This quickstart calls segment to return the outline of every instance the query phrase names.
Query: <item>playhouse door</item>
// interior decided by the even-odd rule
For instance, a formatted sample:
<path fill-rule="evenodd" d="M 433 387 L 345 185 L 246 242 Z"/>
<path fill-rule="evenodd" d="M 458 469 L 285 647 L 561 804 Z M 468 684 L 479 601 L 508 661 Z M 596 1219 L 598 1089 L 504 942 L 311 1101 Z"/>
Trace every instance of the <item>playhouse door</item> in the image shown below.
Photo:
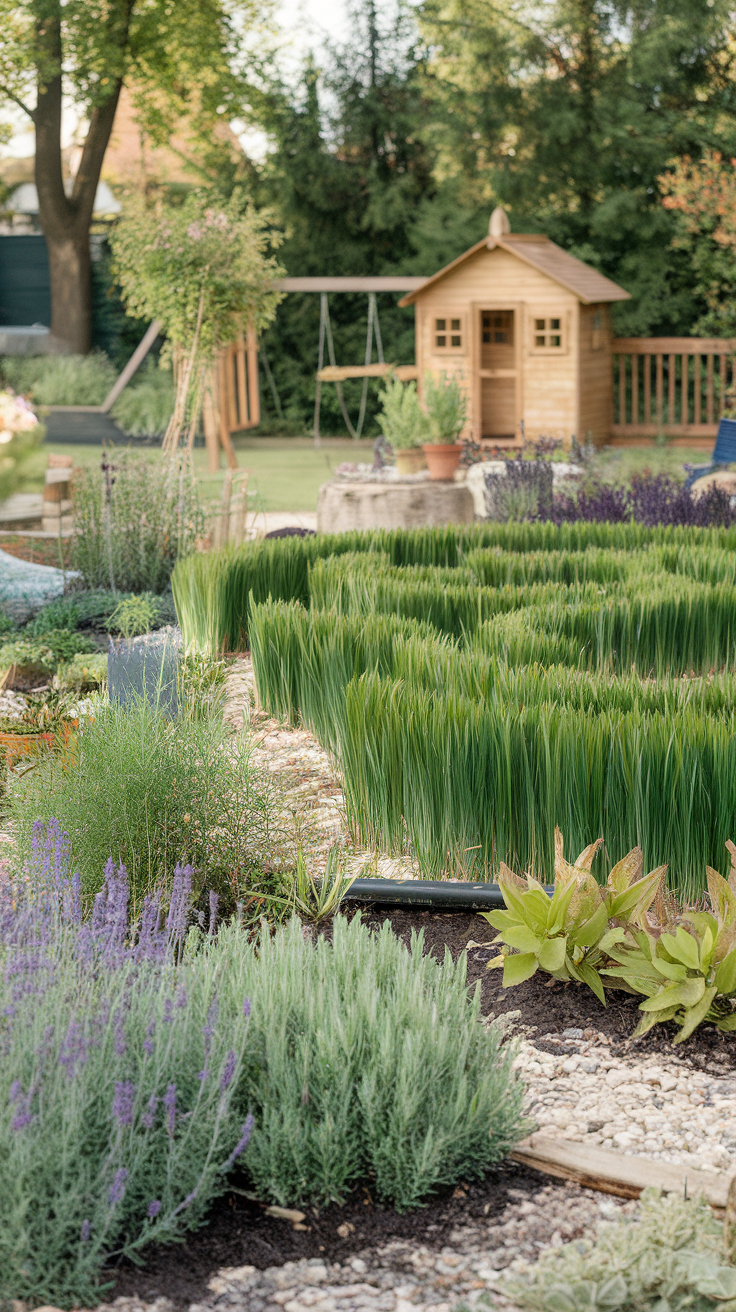
<path fill-rule="evenodd" d="M 512 309 L 481 309 L 479 313 L 480 367 L 480 409 L 482 438 L 497 441 L 514 441 L 518 432 L 517 392 L 516 312 Z"/>

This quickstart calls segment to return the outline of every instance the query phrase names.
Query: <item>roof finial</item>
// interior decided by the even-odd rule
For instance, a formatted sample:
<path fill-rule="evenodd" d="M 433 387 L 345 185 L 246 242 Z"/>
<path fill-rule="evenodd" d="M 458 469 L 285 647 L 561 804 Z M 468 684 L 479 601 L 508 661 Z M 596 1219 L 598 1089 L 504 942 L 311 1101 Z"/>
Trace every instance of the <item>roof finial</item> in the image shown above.
<path fill-rule="evenodd" d="M 502 237 L 511 231 L 509 219 L 505 211 L 502 206 L 498 205 L 493 211 L 490 217 L 489 228 L 489 237 L 496 238 Z"/>

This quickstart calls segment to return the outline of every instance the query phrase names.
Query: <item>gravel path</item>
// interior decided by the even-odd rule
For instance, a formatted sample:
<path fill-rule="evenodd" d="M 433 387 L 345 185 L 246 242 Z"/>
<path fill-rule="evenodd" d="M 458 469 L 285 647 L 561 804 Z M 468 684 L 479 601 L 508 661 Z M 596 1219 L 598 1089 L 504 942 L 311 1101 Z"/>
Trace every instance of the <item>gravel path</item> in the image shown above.
<path fill-rule="evenodd" d="M 544 1247 L 594 1235 L 599 1224 L 632 1211 L 634 1204 L 613 1200 L 574 1185 L 545 1184 L 536 1194 L 511 1189 L 511 1204 L 486 1224 L 466 1225 L 452 1232 L 449 1243 L 438 1249 L 396 1241 L 379 1248 L 361 1250 L 342 1263 L 326 1263 L 320 1259 L 304 1260 L 258 1270 L 250 1265 L 224 1268 L 210 1279 L 208 1297 L 189 1306 L 189 1312 L 211 1312 L 212 1308 L 231 1312 L 305 1312 L 312 1307 L 323 1312 L 412 1312 L 418 1309 L 447 1312 L 460 1306 L 474 1308 L 483 1297 L 483 1306 L 506 1311 L 511 1306 L 496 1289 L 500 1273 L 533 1262 Z M 119 1298 L 110 1304 L 103 1304 L 97 1312 L 172 1312 L 175 1306 L 165 1298 L 146 1304 L 134 1298 Z"/>

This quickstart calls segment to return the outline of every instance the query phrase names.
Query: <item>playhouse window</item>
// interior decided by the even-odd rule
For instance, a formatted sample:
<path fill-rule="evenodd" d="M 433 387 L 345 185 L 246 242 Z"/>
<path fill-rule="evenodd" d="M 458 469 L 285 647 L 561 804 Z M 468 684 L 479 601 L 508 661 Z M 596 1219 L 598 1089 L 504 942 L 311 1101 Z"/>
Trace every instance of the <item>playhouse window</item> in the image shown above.
<path fill-rule="evenodd" d="M 434 328 L 433 335 L 434 349 L 442 351 L 460 351 L 464 349 L 464 331 L 462 317 L 447 316 L 434 318 Z"/>
<path fill-rule="evenodd" d="M 532 320 L 532 333 L 533 349 L 540 350 L 563 351 L 565 346 L 564 339 L 563 319 L 559 316 L 543 317 L 535 315 Z"/>

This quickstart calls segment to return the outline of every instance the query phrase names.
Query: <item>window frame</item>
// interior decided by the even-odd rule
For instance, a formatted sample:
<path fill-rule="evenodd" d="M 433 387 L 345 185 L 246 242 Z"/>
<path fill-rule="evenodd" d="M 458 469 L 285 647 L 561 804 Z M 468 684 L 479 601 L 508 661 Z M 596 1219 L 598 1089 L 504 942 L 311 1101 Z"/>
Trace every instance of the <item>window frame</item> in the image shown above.
<path fill-rule="evenodd" d="M 569 316 L 567 311 L 552 311 L 547 307 L 529 310 L 529 354 L 533 355 L 560 356 L 569 353 Z M 544 335 L 546 339 L 554 335 L 559 335 L 561 340 L 559 345 L 538 345 L 536 339 L 540 331 L 537 326 L 537 320 L 544 319 L 545 324 Z M 551 327 L 552 321 L 558 321 L 560 325 L 558 331 Z"/>
<path fill-rule="evenodd" d="M 432 310 L 429 318 L 430 340 L 430 355 L 464 355 L 468 354 L 467 317 L 465 312 Z M 451 327 L 447 329 L 445 335 L 450 340 L 455 334 L 460 336 L 461 345 L 450 344 L 443 346 L 437 345 L 437 336 L 442 332 L 436 326 L 439 319 L 450 323 L 458 320 L 460 325 L 459 333 L 454 333 Z"/>

